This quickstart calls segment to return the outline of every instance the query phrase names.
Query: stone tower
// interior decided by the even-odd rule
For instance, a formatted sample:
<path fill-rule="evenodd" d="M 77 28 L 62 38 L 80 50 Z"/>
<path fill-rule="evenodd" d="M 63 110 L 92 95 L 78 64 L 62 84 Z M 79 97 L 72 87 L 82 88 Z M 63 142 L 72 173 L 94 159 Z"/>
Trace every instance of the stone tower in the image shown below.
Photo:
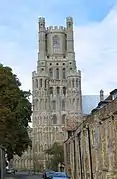
<path fill-rule="evenodd" d="M 64 128 L 65 118 L 74 116 L 78 119 L 78 116 L 82 114 L 81 89 L 81 73 L 79 70 L 77 71 L 74 48 L 73 25 L 73 19 L 70 17 L 66 18 L 66 27 L 61 26 L 47 27 L 45 25 L 45 19 L 41 17 L 39 20 L 39 49 L 37 65 L 37 70 L 32 73 L 33 103 L 33 147 L 34 161 L 34 165 L 37 166 L 37 162 L 45 165 L 46 160 L 48 160 L 48 156 L 44 155 L 44 150 L 51 146 L 55 141 L 60 142 L 64 141 Z"/>

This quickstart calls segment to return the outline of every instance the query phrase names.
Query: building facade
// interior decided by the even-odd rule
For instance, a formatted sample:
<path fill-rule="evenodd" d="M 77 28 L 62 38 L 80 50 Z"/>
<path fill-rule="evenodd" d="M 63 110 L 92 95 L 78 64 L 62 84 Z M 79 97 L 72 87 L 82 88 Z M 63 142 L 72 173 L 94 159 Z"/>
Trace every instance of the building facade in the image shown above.
<path fill-rule="evenodd" d="M 74 118 L 77 122 L 79 119 L 79 117 L 82 113 L 81 90 L 81 74 L 80 70 L 77 71 L 74 48 L 73 25 L 73 19 L 70 17 L 66 18 L 66 27 L 61 26 L 47 27 L 46 28 L 45 19 L 41 17 L 39 20 L 39 46 L 38 51 L 39 49 L 37 65 L 37 70 L 32 73 L 32 79 L 33 111 L 33 154 L 35 159 L 34 162 L 34 166 L 37 166 L 36 162 L 41 164 L 41 166 L 43 162 L 44 168 L 49 157 L 43 152 L 55 142 L 63 142 L 65 138 L 64 127 L 65 119 Z"/>
<path fill-rule="evenodd" d="M 65 160 L 66 170 L 69 175 L 74 179 L 116 179 L 117 177 L 117 90 L 115 90 L 110 93 L 109 97 L 105 100 L 101 100 L 98 106 L 95 110 L 92 111 L 91 115 L 85 116 L 82 120 L 83 122 L 78 126 L 76 130 L 72 131 L 71 136 L 64 142 Z"/>

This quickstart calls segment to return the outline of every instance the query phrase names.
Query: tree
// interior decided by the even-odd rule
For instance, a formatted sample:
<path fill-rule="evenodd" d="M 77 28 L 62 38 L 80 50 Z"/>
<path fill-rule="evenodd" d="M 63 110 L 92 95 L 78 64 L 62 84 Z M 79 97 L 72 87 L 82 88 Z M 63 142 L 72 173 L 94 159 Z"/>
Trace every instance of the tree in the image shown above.
<path fill-rule="evenodd" d="M 30 144 L 31 147 L 31 140 L 29 139 L 28 132 L 28 123 L 31 122 L 31 116 L 32 112 L 31 108 L 31 104 L 29 100 L 30 95 L 31 95 L 30 91 L 24 91 L 20 89 L 21 85 L 20 81 L 19 80 L 15 74 L 13 74 L 12 69 L 8 67 L 6 67 L 1 64 L 0 65 L 0 144 L 4 146 L 7 152 L 9 161 L 12 158 L 14 154 L 21 156 L 23 152 L 27 149 Z"/>
<path fill-rule="evenodd" d="M 63 145 L 60 144 L 55 142 L 52 146 L 53 147 L 48 148 L 50 149 L 45 150 L 45 153 L 49 155 L 50 157 L 50 159 L 47 164 L 47 167 L 52 169 L 56 171 L 58 170 L 58 164 L 61 163 L 61 164 L 64 163 L 64 152 Z"/>

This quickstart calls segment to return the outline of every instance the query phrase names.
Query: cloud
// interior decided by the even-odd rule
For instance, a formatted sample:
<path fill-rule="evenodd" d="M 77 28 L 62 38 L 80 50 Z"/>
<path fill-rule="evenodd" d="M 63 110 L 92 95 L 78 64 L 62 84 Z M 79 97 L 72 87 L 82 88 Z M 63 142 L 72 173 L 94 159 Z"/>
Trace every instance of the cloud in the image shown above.
<path fill-rule="evenodd" d="M 56 24 L 61 24 L 65 16 L 74 14 L 74 20 L 76 25 L 75 28 L 75 44 L 77 65 L 82 71 L 82 89 L 84 94 L 98 94 L 100 89 L 103 88 L 107 92 L 114 88 L 116 88 L 117 82 L 116 78 L 117 74 L 116 72 L 117 56 L 117 8 L 112 9 L 110 13 L 101 21 L 100 20 L 96 22 L 95 20 L 88 21 L 91 16 L 90 9 L 87 9 L 86 5 L 79 1 L 74 1 L 71 7 L 71 1 L 68 1 L 67 8 L 64 0 L 60 6 L 59 0 L 53 3 L 53 0 L 49 1 L 49 5 L 47 5 L 47 0 L 43 1 L 46 3 L 40 3 L 39 1 L 35 1 L 35 3 L 29 0 L 24 1 L 18 0 L 17 3 L 13 0 L 9 4 L 4 1 L 0 8 L 0 60 L 4 65 L 8 65 L 12 67 L 14 72 L 17 74 L 21 81 L 24 89 L 32 89 L 32 79 L 31 75 L 33 70 L 36 69 L 37 57 L 37 44 L 38 38 L 37 22 L 38 16 L 45 16 L 49 25 Z M 98 10 L 102 7 L 102 4 L 98 6 L 92 6 L 98 14 L 97 16 L 102 13 Z M 106 11 L 101 18 L 105 16 Z M 110 3 L 107 4 L 110 6 Z"/>
<path fill-rule="evenodd" d="M 77 65 L 79 69 L 79 66 L 82 72 L 82 89 L 84 94 L 98 94 L 100 89 L 104 89 L 106 92 L 110 92 L 113 89 L 117 87 L 117 7 L 116 7 L 111 10 L 111 11 L 103 20 L 103 21 L 95 23 L 92 23 L 86 26 L 75 27 L 75 46 Z"/>

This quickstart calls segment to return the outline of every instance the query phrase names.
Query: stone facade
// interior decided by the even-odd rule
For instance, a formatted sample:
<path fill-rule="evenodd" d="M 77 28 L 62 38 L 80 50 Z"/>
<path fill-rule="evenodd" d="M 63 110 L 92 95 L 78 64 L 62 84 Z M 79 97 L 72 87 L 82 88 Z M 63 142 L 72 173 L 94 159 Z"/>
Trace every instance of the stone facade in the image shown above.
<path fill-rule="evenodd" d="M 32 149 L 29 147 L 27 151 L 25 151 L 21 157 L 17 156 L 14 156 L 13 163 L 13 167 L 19 171 L 24 171 L 33 170 L 33 156 Z M 32 141 L 32 128 L 29 128 L 28 131 L 29 136 Z M 12 161 L 11 160 L 10 165 L 12 165 Z"/>
<path fill-rule="evenodd" d="M 34 166 L 36 166 L 36 162 L 44 165 L 45 166 L 47 159 L 48 161 L 48 156 L 43 152 L 55 142 L 63 142 L 65 139 L 64 127 L 65 119 L 74 117 L 77 122 L 79 117 L 82 113 L 81 90 L 81 74 L 80 70 L 77 71 L 74 48 L 73 25 L 73 19 L 70 17 L 66 18 L 66 27 L 60 26 L 50 27 L 46 27 L 45 23 L 45 19 L 41 17 L 39 20 L 39 49 L 37 65 L 37 70 L 32 73 L 32 82 L 33 108 L 33 148 Z"/>
<path fill-rule="evenodd" d="M 95 109 L 97 110 L 93 110 L 91 115 L 82 117 L 83 122 L 78 126 L 76 130 L 72 130 L 70 134 L 72 135 L 64 142 L 65 160 L 65 164 L 67 173 L 70 174 L 73 179 L 116 179 L 117 177 L 117 99 L 113 98 L 113 94 L 110 99 L 110 95 L 104 102 L 104 104 L 106 103 L 106 105 L 100 107 Z M 105 102 L 107 102 L 108 99 L 108 103 Z"/>

